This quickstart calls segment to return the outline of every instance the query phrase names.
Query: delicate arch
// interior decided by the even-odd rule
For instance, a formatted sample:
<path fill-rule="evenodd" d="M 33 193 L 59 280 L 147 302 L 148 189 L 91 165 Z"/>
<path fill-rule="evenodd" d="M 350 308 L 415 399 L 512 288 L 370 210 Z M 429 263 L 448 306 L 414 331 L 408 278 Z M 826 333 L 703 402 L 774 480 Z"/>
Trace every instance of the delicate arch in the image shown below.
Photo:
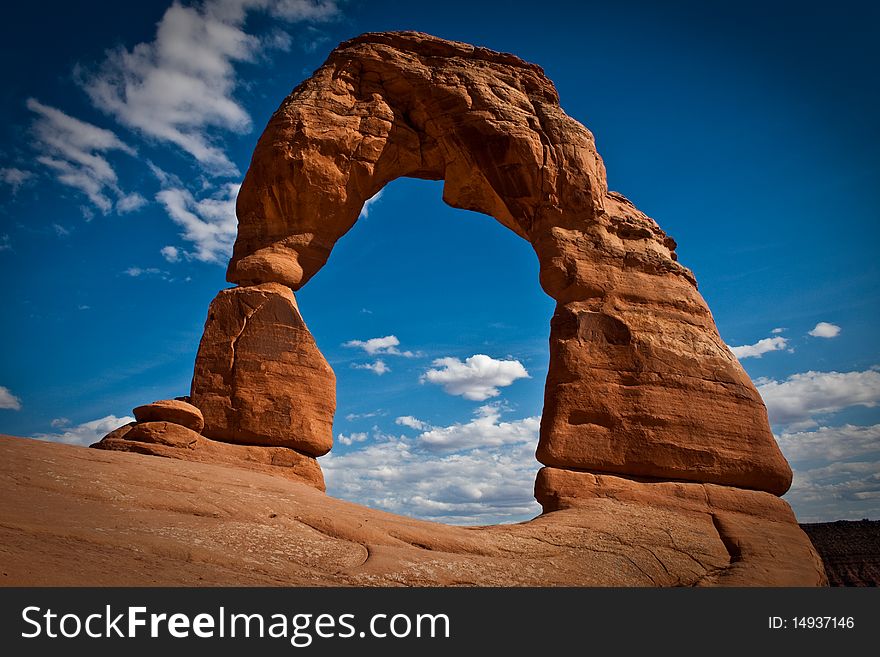
<path fill-rule="evenodd" d="M 205 435 L 228 441 L 290 446 L 314 457 L 328 451 L 332 440 L 333 374 L 316 347 L 288 289 L 298 290 L 324 265 L 336 241 L 354 225 L 365 201 L 398 176 L 444 180 L 443 200 L 450 205 L 490 215 L 531 243 L 540 261 L 540 285 L 558 304 L 551 322 L 550 357 L 538 457 L 548 467 L 654 478 L 708 482 L 784 493 L 792 475 L 771 434 L 764 404 L 745 372 L 722 341 L 691 272 L 676 261 L 675 242 L 622 195 L 607 190 L 605 171 L 590 131 L 562 111 L 555 88 L 540 68 L 516 57 L 416 33 L 365 34 L 340 45 L 314 75 L 297 87 L 274 114 L 257 146 L 238 199 L 239 233 L 226 277 L 240 287 L 222 292 L 214 302 L 196 364 L 191 397 L 205 415 Z M 539 476 L 535 494 L 544 505 L 552 507 L 557 477 L 546 468 Z M 245 340 L 262 350 L 255 362 L 242 362 L 235 350 Z"/>

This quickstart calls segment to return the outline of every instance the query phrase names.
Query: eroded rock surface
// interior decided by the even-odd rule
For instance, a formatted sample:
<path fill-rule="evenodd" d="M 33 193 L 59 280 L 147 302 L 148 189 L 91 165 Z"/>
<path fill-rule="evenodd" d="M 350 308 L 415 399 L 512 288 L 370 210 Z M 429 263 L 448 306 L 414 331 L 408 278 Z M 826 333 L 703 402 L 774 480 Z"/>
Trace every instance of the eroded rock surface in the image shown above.
<path fill-rule="evenodd" d="M 764 404 L 745 372 L 723 342 L 691 272 L 676 261 L 675 242 L 621 194 L 608 191 L 604 167 L 590 131 L 562 111 L 557 92 L 540 68 L 511 55 L 415 33 L 367 34 L 339 45 L 312 77 L 300 84 L 275 112 L 257 146 L 238 199 L 239 234 L 228 270 L 229 281 L 246 286 L 275 282 L 298 290 L 325 264 L 336 241 L 352 227 L 366 201 L 390 181 L 403 176 L 445 180 L 443 198 L 449 205 L 487 213 L 531 243 L 540 261 L 540 284 L 559 303 L 551 324 L 551 355 L 538 457 L 546 465 L 622 474 L 715 483 L 784 493 L 792 475 L 770 432 Z M 205 381 L 220 379 L 216 371 L 197 366 L 192 393 L 210 428 L 218 413 L 203 406 Z M 325 415 L 304 406 L 302 422 L 325 422 Z"/>
<path fill-rule="evenodd" d="M 221 441 L 244 444 L 288 447 L 315 456 L 324 455 L 332 447 L 332 423 L 335 410 L 335 375 L 316 345 L 300 314 L 292 291 L 284 285 L 269 283 L 255 286 L 233 288 L 221 291 L 211 304 L 196 360 L 191 393 L 192 403 L 199 407 L 205 418 L 204 436 Z"/>
<path fill-rule="evenodd" d="M 705 487 L 709 497 L 698 496 L 699 485 L 657 486 L 606 476 L 585 485 L 592 497 L 521 524 L 469 528 L 443 525 L 385 513 L 329 497 L 302 483 L 241 468 L 97 450 L 0 436 L 0 547 L 5 585 L 158 585 L 553 586 L 593 586 L 816 585 L 825 583 L 823 568 L 804 533 L 787 519 L 786 505 L 769 495 L 723 487 Z"/>
<path fill-rule="evenodd" d="M 190 403 L 177 399 L 171 400 L 161 400 L 134 408 L 133 414 L 137 422 L 166 421 L 181 425 L 200 434 L 204 427 L 204 419 L 200 410 Z"/>

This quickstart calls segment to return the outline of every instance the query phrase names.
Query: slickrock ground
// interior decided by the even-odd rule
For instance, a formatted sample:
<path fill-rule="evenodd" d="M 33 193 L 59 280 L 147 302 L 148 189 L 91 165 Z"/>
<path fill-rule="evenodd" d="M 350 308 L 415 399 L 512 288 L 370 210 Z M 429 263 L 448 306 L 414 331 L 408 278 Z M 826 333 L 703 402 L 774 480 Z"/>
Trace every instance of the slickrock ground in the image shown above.
<path fill-rule="evenodd" d="M 687 492 L 669 493 L 670 483 L 642 484 L 616 477 L 598 477 L 599 483 L 573 507 L 549 513 L 523 524 L 476 528 L 454 527 L 389 514 L 332 498 L 303 483 L 237 468 L 0 436 L 0 580 L 5 585 L 483 585 L 545 586 L 550 585 L 812 585 L 824 583 L 821 564 L 805 536 L 778 505 L 751 516 L 749 506 L 711 499 L 712 491 L 736 491 L 723 487 L 706 487 L 702 502 L 696 495 L 702 484 L 683 484 Z"/>

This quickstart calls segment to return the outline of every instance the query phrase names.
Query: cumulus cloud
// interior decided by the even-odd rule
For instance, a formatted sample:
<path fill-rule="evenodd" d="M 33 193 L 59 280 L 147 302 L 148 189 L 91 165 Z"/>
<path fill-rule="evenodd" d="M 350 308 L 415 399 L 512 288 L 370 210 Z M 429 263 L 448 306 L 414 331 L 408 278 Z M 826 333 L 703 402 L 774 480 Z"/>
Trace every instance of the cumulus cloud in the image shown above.
<path fill-rule="evenodd" d="M 779 327 L 772 329 L 771 333 L 775 335 L 777 335 L 783 333 L 786 329 L 782 327 Z"/>
<path fill-rule="evenodd" d="M 239 170 L 220 146 L 215 131 L 223 130 L 241 134 L 251 130 L 251 117 L 234 95 L 237 80 L 235 65 L 242 62 L 253 62 L 268 48 L 283 46 L 274 33 L 264 38 L 245 32 L 244 28 L 249 12 L 262 11 L 287 22 L 328 20 L 338 14 L 336 2 L 316 0 L 207 0 L 187 6 L 174 1 L 158 23 L 155 38 L 129 49 L 121 47 L 108 52 L 102 65 L 95 71 L 78 70 L 79 81 L 94 105 L 126 126 L 158 141 L 172 144 L 189 154 L 210 174 L 237 175 Z"/>
<path fill-rule="evenodd" d="M 786 338 L 777 336 L 777 337 L 764 338 L 753 344 L 740 346 L 729 346 L 729 348 L 736 357 L 741 360 L 748 358 L 761 358 L 763 354 L 770 352 L 783 350 L 788 347 L 788 339 Z"/>
<path fill-rule="evenodd" d="M 540 424 L 540 416 L 530 417 L 513 422 L 500 422 L 501 408 L 495 404 L 480 406 L 475 413 L 476 417 L 468 423 L 458 423 L 444 427 L 433 427 L 419 435 L 418 441 L 429 450 L 447 452 L 480 447 L 499 447 L 510 444 L 533 442 L 537 440 Z"/>
<path fill-rule="evenodd" d="M 863 371 L 841 372 L 823 372 L 809 371 L 795 374 L 782 381 L 764 378 L 756 380 L 757 388 L 763 398 L 773 425 L 791 425 L 815 422 L 816 417 L 828 415 L 853 406 L 876 407 L 880 401 L 880 372 L 877 368 Z"/>
<path fill-rule="evenodd" d="M 374 431 L 371 439 L 345 454 L 329 454 L 320 460 L 327 481 L 329 494 L 391 512 L 442 522 L 465 524 L 484 524 L 521 521 L 541 513 L 533 495 L 534 478 L 540 466 L 534 457 L 538 434 L 538 417 L 509 422 L 499 422 L 497 413 L 481 411 L 472 422 L 444 427 L 433 427 L 428 431 L 448 436 L 442 451 L 423 439 L 424 433 L 417 437 L 393 436 Z"/>
<path fill-rule="evenodd" d="M 848 424 L 840 427 L 820 427 L 816 431 L 784 433 L 777 438 L 782 451 L 791 464 L 794 474 L 792 487 L 785 497 L 792 506 L 801 522 L 820 522 L 843 519 L 877 518 L 880 513 L 880 425 L 858 426 Z"/>
<path fill-rule="evenodd" d="M 0 409 L 13 410 L 20 410 L 22 407 L 20 398 L 16 397 L 6 386 L 0 386 Z"/>
<path fill-rule="evenodd" d="M 383 375 L 391 370 L 382 359 L 378 359 L 371 363 L 361 364 L 352 364 L 351 368 L 368 370 L 379 376 Z"/>
<path fill-rule="evenodd" d="M 173 221 L 183 228 L 181 237 L 194 245 L 194 251 L 188 255 L 200 261 L 221 264 L 225 264 L 231 254 L 237 231 L 237 221 L 235 213 L 235 203 L 241 184 L 227 183 L 211 196 L 197 199 L 188 190 L 180 188 L 164 188 L 156 195 L 156 199 L 162 204 Z"/>
<path fill-rule="evenodd" d="M 431 364 L 437 369 L 430 369 L 423 374 L 420 381 L 440 385 L 450 395 L 462 396 L 468 400 L 481 401 L 500 395 L 499 387 L 505 387 L 522 378 L 530 378 L 524 366 L 517 360 L 498 360 L 483 354 L 477 354 L 467 358 L 463 363 L 459 358 L 447 357 L 434 360 Z"/>
<path fill-rule="evenodd" d="M 111 431 L 119 427 L 134 421 L 134 418 L 129 416 L 119 417 L 109 415 L 102 418 L 86 422 L 57 433 L 47 433 L 33 434 L 33 438 L 49 441 L 78 445 L 88 445 L 98 441 Z"/>
<path fill-rule="evenodd" d="M 841 327 L 828 322 L 819 322 L 813 329 L 808 332 L 808 335 L 815 337 L 828 338 L 835 338 L 841 333 Z"/>
<path fill-rule="evenodd" d="M 12 167 L 8 168 L 0 168 L 0 182 L 10 186 L 13 194 L 17 193 L 21 187 L 31 179 L 32 179 L 34 174 L 32 172 Z"/>
<path fill-rule="evenodd" d="M 361 348 L 368 354 L 372 356 L 379 354 L 394 355 L 409 358 L 415 357 L 417 354 L 411 351 L 399 351 L 400 340 L 395 336 L 391 335 L 383 337 L 372 338 L 364 341 L 360 340 L 351 340 L 343 343 L 343 347 L 354 348 Z"/>
<path fill-rule="evenodd" d="M 339 434 L 337 437 L 338 442 L 343 445 L 349 446 L 355 443 L 367 441 L 368 433 L 364 432 L 355 432 L 347 435 L 343 434 Z"/>
<path fill-rule="evenodd" d="M 43 104 L 32 97 L 26 101 L 27 107 L 37 115 L 33 124 L 33 131 L 36 138 L 34 146 L 41 154 L 35 160 L 50 170 L 59 182 L 81 192 L 104 214 L 108 214 L 114 207 L 114 198 L 117 211 L 122 213 L 137 209 L 140 195 L 126 193 L 119 187 L 117 174 L 104 154 L 115 150 L 135 156 L 135 151 L 110 131 L 72 117 L 57 109 Z"/>

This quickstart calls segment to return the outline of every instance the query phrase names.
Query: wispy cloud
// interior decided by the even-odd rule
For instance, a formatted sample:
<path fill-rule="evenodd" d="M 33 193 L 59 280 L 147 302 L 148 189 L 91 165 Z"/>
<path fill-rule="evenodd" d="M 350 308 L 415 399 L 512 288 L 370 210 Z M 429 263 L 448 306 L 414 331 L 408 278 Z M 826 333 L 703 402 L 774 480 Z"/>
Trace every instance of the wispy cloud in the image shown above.
<path fill-rule="evenodd" d="M 116 172 L 104 155 L 109 152 L 118 151 L 135 156 L 135 150 L 119 139 L 115 133 L 72 117 L 31 97 L 26 102 L 27 107 L 37 115 L 33 124 L 33 131 L 36 139 L 34 146 L 40 154 L 35 160 L 50 170 L 59 182 L 85 194 L 92 204 L 104 214 L 108 214 L 114 207 L 114 198 L 119 213 L 134 210 L 140 195 L 125 193 L 119 186 Z"/>
<path fill-rule="evenodd" d="M 764 338 L 753 344 L 740 346 L 728 346 L 732 353 L 740 360 L 751 358 L 760 358 L 766 353 L 783 350 L 788 347 L 788 339 L 777 335 L 776 337 Z"/>
<path fill-rule="evenodd" d="M 98 441 L 111 431 L 119 427 L 134 421 L 134 418 L 129 416 L 119 417 L 109 415 L 102 418 L 83 423 L 56 433 L 38 433 L 31 437 L 42 440 L 78 445 L 88 445 Z M 52 426 L 58 428 L 62 426 L 53 421 Z"/>
<path fill-rule="evenodd" d="M 384 190 L 380 190 L 380 191 L 366 201 L 359 215 L 361 218 L 368 217 L 373 205 L 381 199 Z"/>
<path fill-rule="evenodd" d="M 109 51 L 102 65 L 93 71 L 79 69 L 76 76 L 95 106 L 128 127 L 158 141 L 172 144 L 192 156 L 208 174 L 237 175 L 239 170 L 220 145 L 216 131 L 245 133 L 251 130 L 251 117 L 234 95 L 237 82 L 235 64 L 255 61 L 265 49 L 289 46 L 289 41 L 279 41 L 276 29 L 263 37 L 245 32 L 245 24 L 249 13 L 259 10 L 287 23 L 328 20 L 338 14 L 338 3 L 319 0 L 207 0 L 187 6 L 175 1 L 159 21 L 154 39 L 129 49 L 122 47 Z"/>
<path fill-rule="evenodd" d="M 10 186 L 12 190 L 13 194 L 17 193 L 21 187 L 33 178 L 34 174 L 29 171 L 11 167 L 9 168 L 0 168 L 0 182 Z"/>
<path fill-rule="evenodd" d="M 237 221 L 235 213 L 235 202 L 240 188 L 239 184 L 227 183 L 211 196 L 197 199 L 187 189 L 177 188 L 162 189 L 155 197 L 163 205 L 173 221 L 183 228 L 181 237 L 194 245 L 195 249 L 187 255 L 200 261 L 222 264 L 226 262 L 231 254 L 237 231 Z"/>
<path fill-rule="evenodd" d="M 16 397 L 6 386 L 0 386 L 0 409 L 11 410 L 20 410 L 22 407 L 20 398 Z"/>
<path fill-rule="evenodd" d="M 802 428 L 816 425 L 818 418 L 835 413 L 843 409 L 855 406 L 874 407 L 880 404 L 880 372 L 876 368 L 863 371 L 841 372 L 825 372 L 809 371 L 795 374 L 782 381 L 764 378 L 756 380 L 757 388 L 766 404 L 771 424 L 775 425 Z"/>
<path fill-rule="evenodd" d="M 837 337 L 841 331 L 841 327 L 828 322 L 820 322 L 807 334 L 813 337 L 828 338 L 828 339 Z"/>
<path fill-rule="evenodd" d="M 467 358 L 463 363 L 459 358 L 447 357 L 434 360 L 432 364 L 436 369 L 430 369 L 423 374 L 420 380 L 442 386 L 445 392 L 451 395 L 462 396 L 468 400 L 481 401 L 500 395 L 499 387 L 505 387 L 522 378 L 530 378 L 524 366 L 517 360 L 498 360 L 483 354 L 477 354 Z"/>

